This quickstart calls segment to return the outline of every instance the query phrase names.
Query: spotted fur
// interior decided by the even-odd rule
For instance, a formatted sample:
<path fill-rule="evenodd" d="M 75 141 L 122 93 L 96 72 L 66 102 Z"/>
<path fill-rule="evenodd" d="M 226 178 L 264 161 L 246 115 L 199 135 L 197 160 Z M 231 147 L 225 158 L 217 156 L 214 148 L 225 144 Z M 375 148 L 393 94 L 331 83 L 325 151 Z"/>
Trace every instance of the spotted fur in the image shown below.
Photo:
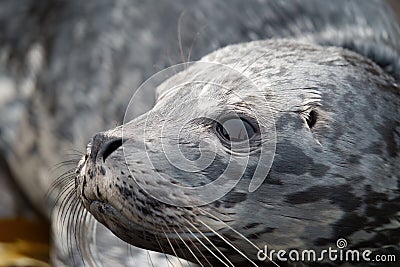
<path fill-rule="evenodd" d="M 136 246 L 160 251 L 158 244 L 147 240 L 148 236 L 156 235 L 160 228 L 168 233 L 164 235 L 159 232 L 158 238 L 166 251 L 195 262 L 206 263 L 203 254 L 215 265 L 221 265 L 220 261 L 208 253 L 207 249 L 189 233 L 187 229 L 204 234 L 234 265 L 249 264 L 249 260 L 238 253 L 205 225 L 209 226 L 232 242 L 259 266 L 265 263 L 257 261 L 257 251 L 248 241 L 231 230 L 235 229 L 258 247 L 268 246 L 275 249 L 313 249 L 317 251 L 334 245 L 337 239 L 346 238 L 353 248 L 380 249 L 399 245 L 398 230 L 400 170 L 399 159 L 400 138 L 398 130 L 400 107 L 399 89 L 394 79 L 373 62 L 355 53 L 342 48 L 326 47 L 289 40 L 274 40 L 253 42 L 230 46 L 212 53 L 201 60 L 222 63 L 243 73 L 262 91 L 261 97 L 272 111 L 275 122 L 277 138 L 276 151 L 272 167 L 264 183 L 255 193 L 248 193 L 247 187 L 257 161 L 257 154 L 251 157 L 242 181 L 223 198 L 204 206 L 191 208 L 180 208 L 163 204 L 141 190 L 139 183 L 155 183 L 155 188 L 166 177 L 175 183 L 196 186 L 198 181 L 211 182 L 214 170 L 226 168 L 227 152 L 221 148 L 211 166 L 199 173 L 188 174 L 167 164 L 151 169 L 145 164 L 146 150 L 158 163 L 163 161 L 161 138 L 169 140 L 168 132 L 161 137 L 158 116 L 181 101 L 201 95 L 208 95 L 207 109 L 200 108 L 204 105 L 200 100 L 193 105 L 180 105 L 178 114 L 167 118 L 171 128 L 179 128 L 180 117 L 193 111 L 200 118 L 234 109 L 243 111 L 243 105 L 250 103 L 267 115 L 254 97 L 257 93 L 239 81 L 232 81 L 219 76 L 214 78 L 215 82 L 225 81 L 228 92 L 215 87 L 186 86 L 174 91 L 171 85 L 180 83 L 182 79 L 189 84 L 213 75 L 213 69 L 201 69 L 202 64 L 190 66 L 188 70 L 173 77 L 160 86 L 159 100 L 152 111 L 155 115 L 148 118 L 145 124 L 142 116 L 121 127 L 96 135 L 86 161 L 82 162 L 78 170 L 78 194 L 89 211 L 122 239 Z M 196 127 L 189 128 L 180 142 L 189 156 L 198 153 L 197 140 L 215 140 L 216 133 L 207 129 L 207 125 L 199 121 Z M 97 151 L 108 141 L 121 138 L 122 130 L 126 133 L 124 144 L 110 155 L 104 163 Z M 186 242 L 195 242 L 200 251 L 190 253 L 175 232 L 186 238 Z M 172 252 L 165 236 L 177 243 L 182 251 Z M 159 190 L 159 194 L 172 194 L 183 199 L 196 196 L 184 196 L 178 192 L 166 192 Z M 144 139 L 144 126 L 150 127 L 152 139 Z M 127 151 L 128 163 L 124 160 L 122 147 Z M 315 122 L 310 127 L 309 116 L 315 116 Z M 96 170 L 106 168 L 105 176 Z M 236 101 L 238 94 L 245 103 Z M 166 175 L 161 178 L 157 177 L 160 172 Z"/>

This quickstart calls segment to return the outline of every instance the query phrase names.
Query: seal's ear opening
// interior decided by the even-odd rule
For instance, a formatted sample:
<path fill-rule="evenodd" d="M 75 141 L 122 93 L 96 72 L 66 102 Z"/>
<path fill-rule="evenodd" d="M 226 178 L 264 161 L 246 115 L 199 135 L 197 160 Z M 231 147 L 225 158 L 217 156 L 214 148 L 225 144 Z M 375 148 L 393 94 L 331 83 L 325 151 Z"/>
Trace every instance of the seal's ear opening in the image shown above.
<path fill-rule="evenodd" d="M 306 121 L 309 128 L 312 129 L 316 123 L 317 122 L 318 114 L 316 110 L 312 109 L 309 113 L 307 117 L 306 116 Z"/>

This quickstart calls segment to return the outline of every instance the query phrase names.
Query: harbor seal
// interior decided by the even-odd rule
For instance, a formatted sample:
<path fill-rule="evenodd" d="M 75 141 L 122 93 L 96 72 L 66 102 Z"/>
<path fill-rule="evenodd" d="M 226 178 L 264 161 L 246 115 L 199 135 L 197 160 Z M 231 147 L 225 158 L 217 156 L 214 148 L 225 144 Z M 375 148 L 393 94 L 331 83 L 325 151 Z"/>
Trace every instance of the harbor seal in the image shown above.
<path fill-rule="evenodd" d="M 394 78 L 369 59 L 342 48 L 326 47 L 285 39 L 250 42 L 226 47 L 204 57 L 201 61 L 223 64 L 241 73 L 245 78 L 232 80 L 227 71 L 225 77 L 214 67 L 205 68 L 200 61 L 169 79 L 159 87 L 159 97 L 151 111 L 117 128 L 95 135 L 77 169 L 76 192 L 86 209 L 123 240 L 136 246 L 172 254 L 201 264 L 245 266 L 271 264 L 257 260 L 258 248 L 265 246 L 275 250 L 320 250 L 336 246 L 337 239 L 346 238 L 351 248 L 397 251 L 400 240 L 396 234 L 399 226 L 396 220 L 400 206 L 399 178 L 400 142 L 400 89 Z M 223 173 L 231 161 L 237 161 L 245 155 L 249 158 L 241 181 L 224 196 L 212 202 L 194 206 L 189 201 L 200 197 L 183 188 L 164 185 L 169 183 L 195 187 L 210 183 Z M 275 121 L 276 135 L 276 149 L 271 169 L 264 173 L 266 179 L 257 190 L 251 193 L 248 189 L 249 183 L 260 161 L 260 147 L 271 132 L 264 130 L 271 118 Z M 173 147 L 192 161 L 194 166 L 204 152 L 200 149 L 213 150 L 214 157 L 204 169 L 192 172 L 175 167 L 176 160 L 164 157 L 167 146 Z M 235 144 L 248 140 L 249 150 L 234 151 Z M 190 113 L 196 114 L 186 125 L 182 125 L 182 118 Z M 254 89 L 246 82 L 247 78 L 254 84 Z M 228 177 L 234 177 L 237 165 Z M 257 119 L 255 113 L 269 120 Z M 231 126 L 226 121 L 236 121 Z M 286 263 L 273 259 L 280 265 Z M 172 199 L 176 205 L 165 199 Z M 263 131 L 267 134 L 261 139 Z"/>
<path fill-rule="evenodd" d="M 134 88 L 156 71 L 173 64 L 190 59 L 196 60 L 208 53 L 228 44 L 273 38 L 291 38 L 322 45 L 345 47 L 373 60 L 385 71 L 396 78 L 398 74 L 398 56 L 399 30 L 394 17 L 382 1 L 354 1 L 340 0 L 333 2 L 314 0 L 292 0 L 288 5 L 286 1 L 247 1 L 233 0 L 228 2 L 214 1 L 189 2 L 180 0 L 172 2 L 156 1 L 104 1 L 88 2 L 74 1 L 1 1 L 0 20 L 3 26 L 0 32 L 1 99 L 0 104 L 1 113 L 6 115 L 0 117 L 0 146 L 1 156 L 14 179 L 36 208 L 55 224 L 54 218 L 60 213 L 60 208 L 51 209 L 57 199 L 52 196 L 44 198 L 57 176 L 48 170 L 55 164 L 66 160 L 65 154 L 74 149 L 82 150 L 93 133 L 115 126 L 119 122 Z M 127 265 L 129 256 L 123 243 L 117 241 L 106 228 L 98 224 L 96 237 L 99 253 L 92 255 L 98 263 L 108 266 Z M 67 255 L 55 245 L 52 250 L 53 263 L 59 260 L 66 265 L 80 265 L 78 256 L 72 264 L 71 255 Z M 72 229 L 75 211 L 63 214 L 65 222 L 72 223 L 65 229 Z M 64 245 L 68 243 L 64 236 L 57 233 L 53 237 L 54 243 Z M 67 171 L 62 177 L 73 182 L 74 177 Z M 64 165 L 70 164 L 75 169 L 76 163 L 68 160 Z M 75 241 L 91 241 L 78 236 Z"/>

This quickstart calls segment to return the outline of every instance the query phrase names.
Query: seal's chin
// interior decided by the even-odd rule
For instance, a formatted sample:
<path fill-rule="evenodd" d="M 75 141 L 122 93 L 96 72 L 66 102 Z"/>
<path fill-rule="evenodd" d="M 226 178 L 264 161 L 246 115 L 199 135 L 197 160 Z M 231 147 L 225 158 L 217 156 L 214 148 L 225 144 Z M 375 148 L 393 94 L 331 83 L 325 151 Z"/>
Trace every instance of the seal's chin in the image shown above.
<path fill-rule="evenodd" d="M 95 200 L 96 201 L 91 202 L 89 208 L 90 213 L 99 221 L 112 231 L 113 233 L 124 241 L 136 246 L 141 247 L 146 249 L 150 249 L 155 250 L 154 241 L 154 234 L 147 229 L 140 225 L 135 223 L 130 220 L 110 204 Z"/>
<path fill-rule="evenodd" d="M 191 240 L 192 243 L 196 239 L 202 238 L 202 236 L 207 236 L 214 235 L 211 233 L 205 233 L 201 234 L 197 233 L 184 233 L 175 231 L 171 232 L 164 231 L 162 232 L 155 231 L 147 227 L 144 227 L 132 221 L 110 204 L 97 200 L 95 200 L 90 203 L 89 208 L 90 213 L 101 223 L 105 225 L 109 229 L 118 237 L 124 241 L 134 246 L 155 251 L 159 251 L 159 245 L 162 245 L 167 248 L 163 251 L 171 254 L 174 251 L 169 251 L 168 242 L 180 242 L 182 239 L 187 241 Z M 159 240 L 155 244 L 154 240 Z"/>
<path fill-rule="evenodd" d="M 126 227 L 131 229 L 131 231 L 144 231 L 145 229 L 140 225 L 133 222 L 125 216 L 114 207 L 111 204 L 96 200 L 91 202 L 89 206 L 89 210 L 92 215 L 98 220 L 102 223 L 105 224 L 114 230 L 118 228 L 122 225 Z"/>

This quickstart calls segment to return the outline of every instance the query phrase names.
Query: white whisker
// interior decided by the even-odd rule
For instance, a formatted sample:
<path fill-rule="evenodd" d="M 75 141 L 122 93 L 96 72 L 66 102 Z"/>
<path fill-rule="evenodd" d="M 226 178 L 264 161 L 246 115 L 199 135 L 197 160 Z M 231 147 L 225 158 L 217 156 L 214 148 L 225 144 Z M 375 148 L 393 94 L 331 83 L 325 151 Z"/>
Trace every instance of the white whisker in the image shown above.
<path fill-rule="evenodd" d="M 227 227 L 238 235 L 250 244 L 259 251 L 261 250 L 261 249 L 246 237 L 236 230 L 221 220 L 217 217 L 203 209 L 202 208 L 202 212 L 206 213 L 208 215 L 214 219 L 222 223 L 227 226 Z M 269 261 L 271 261 L 275 266 L 279 267 L 279 265 L 275 262 L 267 255 L 266 255 Z"/>
<path fill-rule="evenodd" d="M 152 267 L 154 267 L 153 260 L 152 262 L 151 256 L 148 250 L 147 251 L 147 256 L 148 260 L 150 263 Z"/>
<path fill-rule="evenodd" d="M 213 266 L 208 260 L 207 258 L 198 247 L 190 238 L 189 240 L 191 243 L 201 255 L 207 262 L 209 265 L 209 266 Z M 183 233 L 184 231 L 182 228 L 182 227 L 179 226 L 180 229 Z"/>
<path fill-rule="evenodd" d="M 176 233 L 179 238 L 187 248 L 189 251 L 200 265 L 203 267 L 203 266 L 195 254 L 190 248 L 184 240 L 179 234 L 176 230 L 173 231 Z M 190 267 L 190 263 L 188 261 L 188 263 Z"/>
<path fill-rule="evenodd" d="M 226 266 L 228 266 L 228 267 L 230 266 L 226 263 L 219 257 L 210 249 L 187 227 L 186 228 L 201 244 L 216 258 L 222 263 Z M 234 266 L 229 260 L 208 238 L 191 223 L 187 220 L 188 223 L 198 232 L 219 252 L 223 257 L 223 258 L 227 260 L 231 266 Z"/>
<path fill-rule="evenodd" d="M 258 267 L 256 263 L 255 263 L 242 252 L 229 241 L 220 234 L 210 227 L 205 223 L 199 219 L 198 221 L 208 228 L 211 231 L 224 241 L 227 244 L 231 247 L 241 255 L 255 266 Z"/>
<path fill-rule="evenodd" d="M 176 256 L 181 266 L 183 267 L 182 263 L 175 250 L 171 242 L 170 243 L 170 239 L 169 239 L 167 234 L 166 233 L 162 227 L 162 230 L 172 250 L 175 256 L 175 258 Z"/>
<path fill-rule="evenodd" d="M 155 236 L 155 238 L 157 242 L 160 249 L 164 255 L 168 265 L 168 267 L 170 263 L 173 267 L 173 264 L 167 254 L 164 250 L 163 247 L 160 242 L 157 236 L 158 236 L 158 233 L 156 233 Z M 151 218 L 153 225 L 154 226 L 156 225 L 153 218 Z"/>

